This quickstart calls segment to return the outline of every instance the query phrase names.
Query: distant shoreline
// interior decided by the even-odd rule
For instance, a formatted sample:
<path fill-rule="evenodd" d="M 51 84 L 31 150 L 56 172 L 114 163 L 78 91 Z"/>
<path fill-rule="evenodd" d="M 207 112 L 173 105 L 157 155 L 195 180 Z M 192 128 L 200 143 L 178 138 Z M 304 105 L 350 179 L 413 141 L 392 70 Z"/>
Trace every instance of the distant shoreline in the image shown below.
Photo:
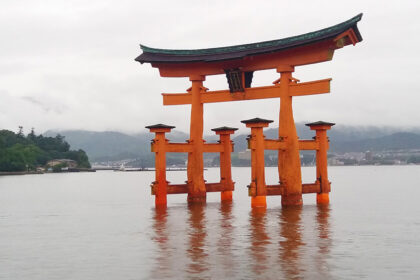
<path fill-rule="evenodd" d="M 65 171 L 55 172 L 34 171 L 10 171 L 4 172 L 6 171 L 0 171 L 0 176 L 22 175 L 44 174 L 52 174 L 65 173 L 84 172 L 95 172 L 97 171 L 93 169 L 77 168 L 73 168 Z"/>
<path fill-rule="evenodd" d="M 44 174 L 44 172 L 40 171 L 16 171 L 6 172 L 0 171 L 0 176 L 17 175 L 22 175 L 39 174 Z"/>
<path fill-rule="evenodd" d="M 155 171 L 155 169 L 149 168 L 130 170 L 105 169 L 100 169 L 102 168 L 97 169 L 93 168 L 94 169 L 84 169 L 67 171 L 57 172 L 30 171 L 4 172 L 0 171 L 0 176 L 22 175 L 45 174 L 51 174 L 68 173 L 83 172 L 87 172 L 106 171 L 117 171 L 122 172 L 145 171 Z M 359 167 L 368 166 L 376 166 L 374 167 L 381 166 L 419 166 L 420 164 L 403 164 L 381 165 L 377 165 L 371 164 L 373 165 L 329 165 L 329 167 L 338 167 L 361 166 Z M 186 168 L 170 168 L 166 171 L 186 171 Z M 233 167 L 246 168 L 250 168 L 250 166 L 231 166 Z M 209 168 L 220 168 L 216 166 L 208 167 L 203 170 L 206 170 Z M 301 167 L 315 167 L 315 165 L 309 165 L 311 166 L 306 165 Z M 274 166 L 265 166 L 268 167 L 276 167 Z"/>

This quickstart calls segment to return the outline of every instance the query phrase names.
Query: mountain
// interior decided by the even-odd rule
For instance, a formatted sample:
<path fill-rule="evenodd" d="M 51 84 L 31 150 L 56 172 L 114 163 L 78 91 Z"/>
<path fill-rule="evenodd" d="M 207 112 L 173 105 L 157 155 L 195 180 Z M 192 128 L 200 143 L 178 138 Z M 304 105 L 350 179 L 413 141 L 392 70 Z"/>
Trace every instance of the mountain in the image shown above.
<path fill-rule="evenodd" d="M 327 133 L 332 145 L 330 146 L 335 147 L 337 143 L 339 148 L 338 147 L 337 151 L 345 150 L 345 145 L 351 142 L 373 139 L 384 137 L 401 131 L 395 128 L 391 127 L 353 126 L 335 125 Z M 304 123 L 297 123 L 296 128 L 299 139 L 311 139 L 315 135 L 315 131 L 310 130 Z M 247 148 L 246 135 L 238 135 L 231 138 L 235 143 L 235 151 L 242 151 Z M 265 136 L 270 139 L 274 139 L 278 137 L 278 128 L 272 128 L 264 130 Z M 420 129 L 412 129 L 413 132 L 418 132 L 415 134 L 420 134 Z M 351 146 L 353 150 L 356 147 L 352 144 Z"/>
<path fill-rule="evenodd" d="M 112 132 L 108 131 L 104 132 L 97 132 L 78 130 L 66 130 L 62 131 L 48 131 L 43 135 L 50 136 L 54 136 L 58 134 L 65 136 L 66 141 L 70 144 L 73 149 L 81 149 L 86 151 L 91 161 L 99 161 L 116 160 L 124 158 L 135 158 L 145 154 L 150 151 L 150 141 L 153 137 L 150 135 L 140 135 L 137 137 L 117 132 Z"/>
<path fill-rule="evenodd" d="M 144 132 L 132 135 L 112 131 L 98 132 L 79 130 L 49 130 L 42 135 L 47 136 L 55 136 L 59 134 L 63 136 L 73 149 L 82 149 L 87 153 L 91 161 L 111 161 L 125 159 L 132 159 L 146 156 L 150 157 L 154 156 L 150 152 L 150 143 L 154 136 L 150 133 Z M 188 134 L 178 131 L 174 131 L 167 135 L 168 139 L 175 142 L 184 142 L 188 138 Z"/>
<path fill-rule="evenodd" d="M 420 149 L 420 136 L 419 134 L 404 132 L 400 132 L 389 135 L 372 139 L 368 139 L 353 141 L 337 141 L 331 142 L 331 151 L 339 153 L 350 152 L 380 151 L 389 150 L 401 150 Z"/>
<path fill-rule="evenodd" d="M 153 155 L 150 151 L 150 142 L 154 136 L 151 133 L 143 132 L 131 135 L 118 132 L 106 131 L 108 132 L 97 132 L 78 130 L 51 130 L 43 134 L 46 136 L 55 136 L 58 134 L 65 136 L 65 140 L 71 145 L 72 149 L 83 149 L 88 155 L 91 161 L 107 161 L 139 158 L 147 160 L 153 160 Z M 345 126 L 335 125 L 328 133 L 331 143 L 331 151 L 336 153 L 374 151 L 398 149 L 420 149 L 420 129 L 410 131 L 412 132 L 403 132 L 395 128 L 385 127 L 367 127 Z M 241 134 L 231 137 L 235 144 L 235 152 L 244 151 L 247 147 L 246 134 Z M 298 135 L 300 139 L 310 139 L 316 134 L 302 123 L 296 124 Z M 184 142 L 189 138 L 187 134 L 176 130 L 166 135 L 168 139 L 175 142 Z M 265 130 L 265 134 L 267 138 L 276 138 L 278 134 L 278 130 L 274 128 Z M 206 136 L 205 139 L 210 142 L 219 139 L 214 136 Z"/>

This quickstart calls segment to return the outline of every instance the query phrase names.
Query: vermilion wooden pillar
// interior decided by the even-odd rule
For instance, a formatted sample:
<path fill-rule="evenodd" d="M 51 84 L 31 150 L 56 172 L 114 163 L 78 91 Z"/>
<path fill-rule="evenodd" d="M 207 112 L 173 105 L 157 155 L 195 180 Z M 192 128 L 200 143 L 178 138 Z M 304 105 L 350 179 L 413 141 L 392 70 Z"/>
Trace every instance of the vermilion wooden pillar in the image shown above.
<path fill-rule="evenodd" d="M 191 109 L 190 132 L 190 138 L 189 142 L 193 145 L 193 150 L 188 155 L 188 164 L 187 169 L 189 190 L 187 199 L 189 203 L 199 202 L 200 203 L 206 201 L 206 188 L 203 174 L 204 170 L 203 157 L 203 104 L 201 100 L 201 94 L 203 90 L 203 82 L 206 77 L 199 75 L 189 76 L 192 83 L 191 92 Z"/>
<path fill-rule="evenodd" d="M 155 137 L 153 141 L 156 146 L 153 152 L 155 152 L 155 182 L 152 183 L 152 192 L 155 196 L 155 206 L 167 206 L 167 187 L 168 183 L 166 179 L 166 142 L 165 133 L 172 131 L 170 130 L 176 127 L 162 124 L 156 124 L 158 125 L 146 126 L 150 131 L 150 132 L 155 133 Z"/>
<path fill-rule="evenodd" d="M 251 137 L 249 140 L 249 147 L 251 150 L 251 184 L 249 187 L 249 194 L 251 197 L 251 207 L 267 207 L 266 198 L 267 190 L 266 192 L 265 173 L 264 146 L 264 141 L 263 128 L 268 126 L 269 123 L 274 122 L 271 120 L 267 120 L 259 118 L 253 118 L 255 119 L 244 120 L 240 122 L 247 124 L 245 125 L 251 128 Z"/>
<path fill-rule="evenodd" d="M 294 67 L 290 66 L 278 66 L 277 71 L 281 73 L 280 82 L 280 90 L 281 94 L 280 99 L 279 134 L 279 139 L 284 141 L 286 144 L 286 149 L 278 151 L 278 165 L 280 182 L 284 187 L 284 193 L 282 196 L 282 205 L 285 206 L 302 204 L 302 189 L 301 168 L 298 139 L 293 115 L 292 102 L 292 96 L 289 89 L 292 82 L 292 77 L 291 73 L 294 71 Z"/>
<path fill-rule="evenodd" d="M 320 184 L 320 191 L 317 195 L 317 204 L 329 204 L 329 193 L 331 189 L 329 180 L 328 179 L 328 165 L 327 152 L 329 147 L 329 143 L 326 131 L 330 129 L 335 124 L 326 122 L 319 121 L 317 122 L 306 124 L 312 130 L 316 130 L 316 140 L 319 144 L 319 147 L 316 152 L 316 164 L 317 180 Z"/>
<path fill-rule="evenodd" d="M 216 134 L 220 136 L 220 142 L 223 147 L 223 151 L 220 154 L 220 174 L 221 182 L 226 189 L 233 187 L 234 183 L 232 180 L 231 165 L 231 154 L 233 151 L 233 147 L 232 142 L 230 139 L 230 135 L 234 133 L 238 128 L 223 127 L 219 127 L 211 130 L 216 132 Z M 232 201 L 232 191 L 221 191 L 221 201 Z"/>

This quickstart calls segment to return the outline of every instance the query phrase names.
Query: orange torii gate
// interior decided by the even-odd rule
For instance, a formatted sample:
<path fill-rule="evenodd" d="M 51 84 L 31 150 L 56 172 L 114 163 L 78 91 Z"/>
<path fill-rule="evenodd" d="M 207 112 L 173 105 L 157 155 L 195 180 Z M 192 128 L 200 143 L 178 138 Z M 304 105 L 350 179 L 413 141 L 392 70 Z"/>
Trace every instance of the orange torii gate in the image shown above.
<path fill-rule="evenodd" d="M 203 175 L 203 154 L 207 150 L 203 137 L 203 105 L 207 103 L 237 101 L 271 98 L 280 98 L 279 131 L 278 143 L 261 142 L 262 127 L 269 125 L 261 123 L 261 134 L 253 135 L 260 139 L 258 151 L 263 151 L 265 144 L 278 151 L 278 168 L 280 184 L 274 193 L 282 196 L 282 205 L 302 205 L 302 191 L 306 187 L 302 184 L 299 153 L 300 145 L 312 145 L 317 152 L 317 177 L 318 187 L 313 187 L 311 192 L 318 192 L 317 203 L 329 203 L 328 193 L 330 189 L 326 171 L 326 151 L 328 144 L 325 132 L 333 124 L 321 123 L 310 128 L 317 131 L 318 140 L 314 143 L 304 144 L 298 140 L 292 110 L 292 97 L 326 93 L 330 92 L 330 79 L 300 83 L 298 79 L 292 77 L 295 67 L 332 60 L 334 51 L 350 44 L 354 45 L 363 40 L 356 25 L 361 19 L 362 13 L 352 19 L 328 28 L 297 36 L 276 40 L 236 46 L 193 50 L 180 50 L 158 49 L 141 46 L 143 53 L 135 60 L 141 63 L 151 63 L 152 67 L 158 67 L 161 77 L 188 77 L 192 85 L 185 93 L 163 94 L 163 105 L 191 105 L 190 138 L 187 145 L 179 146 L 176 152 L 188 152 L 187 182 L 182 192 L 188 192 L 188 202 L 205 202 L 207 189 Z M 276 69 L 280 76 L 271 86 L 251 87 L 254 70 Z M 270 192 L 269 188 L 263 191 L 254 181 L 263 181 L 263 173 L 257 171 L 249 188 L 253 206 L 265 206 L 265 195 Z M 210 91 L 202 85 L 207 75 L 226 74 L 229 90 Z M 160 201 L 156 198 L 156 204 L 166 204 L 167 185 L 165 176 L 160 176 L 157 172 L 163 172 L 163 167 L 156 165 L 156 181 L 153 186 L 154 193 L 165 194 L 165 198 Z M 156 132 L 154 153 L 158 156 L 159 152 L 164 152 L 169 146 L 161 143 L 167 143 L 160 129 L 169 132 L 168 127 L 162 128 L 150 126 L 151 132 Z M 264 162 L 256 161 L 253 170 L 260 170 L 264 168 Z M 247 124 L 248 127 L 255 127 Z"/>

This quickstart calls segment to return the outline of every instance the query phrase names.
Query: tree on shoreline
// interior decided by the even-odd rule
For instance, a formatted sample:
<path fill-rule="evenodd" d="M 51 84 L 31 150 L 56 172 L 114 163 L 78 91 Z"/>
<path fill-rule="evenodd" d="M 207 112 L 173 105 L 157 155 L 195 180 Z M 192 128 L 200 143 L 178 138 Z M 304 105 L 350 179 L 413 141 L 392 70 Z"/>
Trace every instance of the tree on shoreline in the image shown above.
<path fill-rule="evenodd" d="M 33 128 L 29 134 L 25 137 L 23 133 L 23 128 L 19 126 L 19 131 L 16 135 L 14 132 L 7 130 L 0 130 L 0 171 L 21 171 L 36 170 L 37 167 L 44 166 L 49 160 L 56 159 L 63 159 L 63 158 L 75 160 L 80 168 L 91 168 L 87 154 L 82 150 L 70 150 L 70 145 L 65 141 L 63 136 L 59 135 L 55 137 L 45 137 L 41 135 L 36 135 Z"/>

